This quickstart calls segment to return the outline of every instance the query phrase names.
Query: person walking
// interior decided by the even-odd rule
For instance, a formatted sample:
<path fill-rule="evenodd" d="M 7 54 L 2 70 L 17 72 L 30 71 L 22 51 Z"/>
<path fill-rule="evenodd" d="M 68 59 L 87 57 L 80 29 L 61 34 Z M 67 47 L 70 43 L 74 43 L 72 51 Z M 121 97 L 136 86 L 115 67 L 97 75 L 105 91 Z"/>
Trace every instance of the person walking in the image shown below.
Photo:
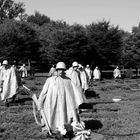
<path fill-rule="evenodd" d="M 94 81 L 97 81 L 101 79 L 101 73 L 98 67 L 99 66 L 96 66 L 93 72 L 93 77 Z"/>
<path fill-rule="evenodd" d="M 81 94 L 73 82 L 73 85 L 72 82 L 65 74 L 66 68 L 66 66 L 64 62 L 58 62 L 56 66 L 56 69 L 57 75 L 52 76 L 47 79 L 39 96 L 38 102 L 39 100 L 39 110 L 43 110 L 47 121 L 51 131 L 60 131 L 61 135 L 64 131 L 64 125 L 70 122 L 70 120 L 77 122 L 79 121 L 79 117 L 77 113 L 77 109 L 79 105 L 83 103 L 83 99 L 81 95 Z M 42 119 L 43 126 L 42 131 L 49 131 L 43 120 Z"/>
<path fill-rule="evenodd" d="M 7 100 L 12 99 L 12 101 L 14 101 L 17 93 L 18 87 L 18 81 L 15 68 L 14 67 L 10 67 L 10 65 L 9 65 L 7 60 L 4 60 L 2 64 L 2 68 L 0 74 L 0 85 L 1 99 L 5 104 L 6 102 L 6 106 L 8 106 L 9 101 Z"/>
<path fill-rule="evenodd" d="M 53 66 L 51 67 L 49 72 L 49 76 L 54 76 L 56 72 L 55 65 L 51 65 Z"/>
<path fill-rule="evenodd" d="M 92 70 L 91 70 L 89 65 L 86 65 L 85 71 L 86 71 L 88 77 L 88 81 L 89 83 L 92 77 Z"/>
<path fill-rule="evenodd" d="M 83 66 L 82 66 L 80 63 L 78 68 L 80 73 L 80 75 L 82 86 L 82 90 L 84 94 L 85 92 L 89 87 L 88 84 L 88 77 L 86 71 L 85 71 Z"/>
<path fill-rule="evenodd" d="M 0 72 L 2 68 L 2 63 L 0 61 Z"/>
<path fill-rule="evenodd" d="M 68 77 L 72 80 L 72 82 L 76 85 L 80 92 L 82 92 L 82 84 L 79 70 L 78 69 L 79 65 L 78 62 L 74 61 L 72 64 L 72 68 L 68 71 L 70 72 L 67 72 Z"/>
<path fill-rule="evenodd" d="M 121 73 L 118 66 L 114 69 L 113 74 L 113 75 L 115 79 L 120 78 L 121 78 Z"/>
<path fill-rule="evenodd" d="M 24 64 L 20 67 L 19 71 L 21 72 L 21 77 L 23 78 L 28 76 L 27 71 L 26 65 Z"/>

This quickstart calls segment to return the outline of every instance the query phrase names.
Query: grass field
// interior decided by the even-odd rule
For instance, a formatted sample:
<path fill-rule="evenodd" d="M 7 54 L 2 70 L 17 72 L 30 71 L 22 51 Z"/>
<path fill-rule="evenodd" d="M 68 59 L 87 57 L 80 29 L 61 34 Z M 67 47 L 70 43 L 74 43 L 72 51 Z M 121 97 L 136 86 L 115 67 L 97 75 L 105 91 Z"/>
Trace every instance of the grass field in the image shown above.
<path fill-rule="evenodd" d="M 92 140 L 140 140 L 140 83 L 140 79 L 125 79 L 123 80 L 105 79 L 99 82 L 91 82 L 89 91 L 86 94 L 87 99 L 88 103 L 80 106 L 82 112 L 80 113 L 81 120 L 85 121 L 86 129 L 92 129 L 92 134 L 90 138 Z M 50 138 L 45 135 L 41 133 L 41 127 L 36 124 L 34 119 L 32 105 L 32 101 L 30 97 L 26 91 L 21 88 L 16 98 L 16 103 L 10 103 L 9 107 L 4 106 L 4 104 L 0 101 L 0 140 L 46 140 L 44 139 L 50 140 L 55 138 Z M 29 78 L 25 80 L 25 85 L 31 89 L 38 96 L 41 90 L 46 79 L 46 77 L 36 77 L 34 78 Z M 111 98 L 120 98 L 123 99 L 119 102 L 113 102 Z"/>

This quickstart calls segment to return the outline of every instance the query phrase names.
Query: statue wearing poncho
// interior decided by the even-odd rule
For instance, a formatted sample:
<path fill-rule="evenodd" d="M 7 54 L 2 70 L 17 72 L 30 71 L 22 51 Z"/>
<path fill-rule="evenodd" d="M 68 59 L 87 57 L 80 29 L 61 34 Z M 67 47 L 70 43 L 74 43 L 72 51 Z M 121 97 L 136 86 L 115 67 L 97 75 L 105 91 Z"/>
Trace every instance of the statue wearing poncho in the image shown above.
<path fill-rule="evenodd" d="M 18 84 L 18 80 L 17 78 L 15 69 L 13 67 L 9 67 L 11 68 L 1 70 L 0 77 L 0 83 L 2 90 L 1 96 L 1 100 L 5 102 L 7 99 L 11 98 L 17 94 Z"/>
<path fill-rule="evenodd" d="M 62 132 L 64 129 L 64 124 L 69 123 L 71 119 L 72 119 L 77 122 L 78 120 L 78 118 L 76 110 L 77 109 L 79 105 L 83 103 L 83 99 L 80 92 L 74 84 L 74 83 L 72 84 L 71 80 L 63 74 L 64 73 L 64 69 L 57 69 L 57 76 L 53 76 L 47 79 L 41 92 L 39 98 L 39 108 L 43 110 L 48 122 L 50 128 L 54 131 L 58 131 Z M 60 74 L 61 72 L 63 73 L 61 74 Z M 47 127 L 46 128 L 47 130 Z"/>

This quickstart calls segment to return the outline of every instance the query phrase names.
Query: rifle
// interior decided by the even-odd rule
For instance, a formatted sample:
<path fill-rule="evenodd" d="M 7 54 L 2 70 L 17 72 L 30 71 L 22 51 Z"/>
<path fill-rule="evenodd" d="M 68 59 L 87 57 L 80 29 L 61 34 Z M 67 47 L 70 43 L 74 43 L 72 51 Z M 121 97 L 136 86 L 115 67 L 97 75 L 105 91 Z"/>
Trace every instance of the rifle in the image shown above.
<path fill-rule="evenodd" d="M 49 125 L 48 121 L 45 115 L 43 110 L 41 108 L 40 113 L 43 119 L 48 130 L 50 137 L 52 135 L 51 130 L 49 126 Z M 33 101 L 33 102 L 37 107 L 39 110 L 39 106 L 37 97 L 35 93 L 34 94 L 33 93 L 31 97 Z M 32 89 L 30 89 L 24 85 L 23 84 L 23 88 L 25 88 L 30 94 L 31 90 Z M 35 119 L 36 119 L 36 118 L 35 117 Z M 37 121 L 36 120 L 36 122 L 37 122 Z"/>

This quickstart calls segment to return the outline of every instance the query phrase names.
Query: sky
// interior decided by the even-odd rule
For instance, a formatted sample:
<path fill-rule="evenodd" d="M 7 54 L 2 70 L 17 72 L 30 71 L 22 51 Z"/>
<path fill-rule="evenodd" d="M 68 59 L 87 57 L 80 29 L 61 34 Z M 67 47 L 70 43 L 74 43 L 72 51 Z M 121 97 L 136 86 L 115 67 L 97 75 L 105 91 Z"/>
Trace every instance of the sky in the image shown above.
<path fill-rule="evenodd" d="M 132 32 L 131 31 L 132 27 L 134 26 L 138 26 L 140 21 L 140 0 L 15 0 L 15 2 L 23 2 L 25 5 L 26 13 L 29 15 L 36 13 L 34 12 L 36 11 L 49 17 L 53 20 L 61 20 L 71 25 L 77 23 L 83 25 L 88 25 L 94 22 L 94 23 L 98 23 L 98 22 L 103 20 L 104 19 L 106 21 L 110 21 L 110 25 L 117 26 L 121 29 Z"/>

